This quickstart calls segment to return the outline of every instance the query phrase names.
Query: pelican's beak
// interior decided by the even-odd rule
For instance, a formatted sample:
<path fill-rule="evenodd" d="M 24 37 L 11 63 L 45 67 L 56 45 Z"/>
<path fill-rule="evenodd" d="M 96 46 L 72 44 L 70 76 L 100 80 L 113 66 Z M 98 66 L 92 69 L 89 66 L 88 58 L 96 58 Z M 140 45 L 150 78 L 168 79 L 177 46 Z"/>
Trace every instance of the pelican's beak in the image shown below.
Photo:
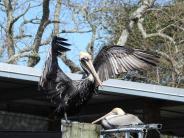
<path fill-rule="evenodd" d="M 92 124 L 94 124 L 100 121 L 108 116 L 115 114 L 111 111 L 112 112 L 110 112 L 98 119 L 92 122 Z"/>
<path fill-rule="evenodd" d="M 91 60 L 87 60 L 89 61 L 86 61 L 86 66 L 87 64 L 88 69 L 93 76 L 96 82 L 97 87 L 98 86 L 102 86 L 102 83 L 97 73 L 96 72 Z"/>

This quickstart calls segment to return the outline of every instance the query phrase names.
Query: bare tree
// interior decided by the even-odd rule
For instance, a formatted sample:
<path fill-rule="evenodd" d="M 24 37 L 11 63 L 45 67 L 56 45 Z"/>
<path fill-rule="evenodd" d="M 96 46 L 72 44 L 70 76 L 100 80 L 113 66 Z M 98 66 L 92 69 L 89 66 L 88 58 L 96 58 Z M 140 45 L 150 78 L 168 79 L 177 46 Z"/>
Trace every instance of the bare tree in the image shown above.
<path fill-rule="evenodd" d="M 40 59 L 39 52 L 40 47 L 49 44 L 53 35 L 57 35 L 61 33 L 59 28 L 59 24 L 60 24 L 59 18 L 61 14 L 61 10 L 62 0 L 57 0 L 56 4 L 55 2 L 56 7 L 54 11 L 51 12 L 54 13 L 54 18 L 52 21 L 50 18 L 50 11 L 49 7 L 51 2 L 48 0 L 44 0 L 43 2 L 39 3 L 34 2 L 30 0 L 30 1 L 23 2 L 19 1 L 9 1 L 4 0 L 0 5 L 0 12 L 5 15 L 4 16 L 5 23 L 4 21 L 0 22 L 1 32 L 1 40 L 3 44 L 0 49 L 0 52 L 3 57 L 3 53 L 4 53 L 4 57 L 6 57 L 6 53 L 5 51 L 7 48 L 7 52 L 8 58 L 3 59 L 8 63 L 12 63 L 16 64 L 19 60 L 23 58 L 27 58 L 27 65 L 30 66 L 34 66 L 38 63 Z M 73 73 L 80 70 L 71 60 L 67 58 L 65 54 L 63 54 L 62 59 L 65 63 L 68 67 L 69 66 Z M 41 8 L 42 10 L 42 15 L 27 17 L 27 15 L 30 15 L 33 10 L 32 9 L 38 10 Z M 45 31 L 50 24 L 54 24 L 53 29 L 50 31 L 47 39 L 45 39 L 44 34 Z M 34 27 L 35 33 L 36 34 L 31 34 L 32 28 L 28 28 L 31 29 L 31 31 L 26 29 L 27 27 Z M 21 41 L 21 46 L 17 45 L 18 42 L 20 44 Z M 29 39 L 28 43 L 25 39 L 26 39 L 29 38 Z M 71 30 L 68 30 L 64 32 L 68 32 Z M 17 13 L 21 13 L 19 14 L 17 16 Z"/>
<path fill-rule="evenodd" d="M 41 4 L 37 5 L 31 6 L 31 3 L 28 1 L 24 3 L 19 3 L 16 1 L 9 1 L 4 0 L 0 7 L 2 7 L 1 12 L 4 12 L 6 22 L 1 22 L 1 28 L 2 26 L 4 33 L 1 35 L 5 34 L 4 41 L 5 46 L 7 49 L 8 58 L 6 62 L 11 63 L 16 63 L 18 59 L 25 57 L 27 57 L 30 59 L 34 59 L 39 56 L 37 54 L 38 48 L 40 45 L 42 35 L 45 29 L 49 22 L 48 19 L 49 12 L 48 8 L 49 4 L 49 0 L 45 0 L 43 3 L 43 8 L 44 14 L 40 23 L 40 27 L 39 27 L 37 32 L 38 32 L 35 36 L 34 43 L 30 46 L 21 46 L 25 48 L 20 48 L 20 46 L 17 46 L 17 41 L 20 41 L 28 37 L 30 37 L 32 38 L 33 36 L 29 34 L 25 34 L 24 26 L 28 24 L 29 23 L 36 23 L 33 21 L 39 20 L 37 17 L 29 20 L 26 20 L 24 17 L 29 10 L 40 5 Z M 25 7 L 23 11 L 21 9 L 21 13 L 16 16 L 15 16 L 18 11 L 19 10 L 25 6 L 26 8 Z M 23 19 L 22 23 L 18 23 L 21 25 L 19 27 L 15 27 L 15 24 L 22 21 L 19 21 Z M 38 62 L 33 63 L 32 64 L 30 60 L 28 66 L 33 66 Z M 18 31 L 16 30 L 19 30 L 19 33 L 17 33 Z M 16 31 L 16 35 L 15 33 Z M 32 54 L 31 52 L 32 50 Z"/>
<path fill-rule="evenodd" d="M 148 72 L 148 77 L 154 81 L 160 84 L 161 83 L 166 85 L 178 87 L 179 86 L 183 86 L 183 77 L 184 73 L 183 71 L 184 67 L 183 56 L 184 58 L 183 49 L 183 37 L 182 39 L 183 31 L 183 11 L 180 6 L 183 6 L 183 2 L 173 2 L 172 4 L 163 6 L 155 6 L 155 0 L 143 0 L 139 2 L 139 6 L 131 13 L 128 15 L 131 15 L 125 18 L 126 19 L 119 24 L 115 24 L 121 26 L 123 30 L 117 31 L 115 27 L 116 32 L 112 34 L 117 40 L 117 44 L 121 45 L 125 45 L 133 47 L 140 47 L 151 50 L 156 51 L 162 57 L 160 65 L 156 71 Z M 121 37 L 115 37 L 116 33 Z M 126 23 L 123 27 L 124 21 Z M 116 19 L 119 20 L 119 17 Z"/>

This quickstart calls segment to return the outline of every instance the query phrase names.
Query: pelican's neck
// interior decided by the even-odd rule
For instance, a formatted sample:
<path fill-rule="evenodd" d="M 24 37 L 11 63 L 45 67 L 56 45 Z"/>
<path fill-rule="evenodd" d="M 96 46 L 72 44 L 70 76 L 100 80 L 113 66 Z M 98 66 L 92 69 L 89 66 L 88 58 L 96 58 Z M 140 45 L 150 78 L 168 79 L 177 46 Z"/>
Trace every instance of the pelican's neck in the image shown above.
<path fill-rule="evenodd" d="M 94 82 L 94 78 L 92 74 L 88 74 L 90 75 L 86 78 L 89 80 L 93 82 Z"/>

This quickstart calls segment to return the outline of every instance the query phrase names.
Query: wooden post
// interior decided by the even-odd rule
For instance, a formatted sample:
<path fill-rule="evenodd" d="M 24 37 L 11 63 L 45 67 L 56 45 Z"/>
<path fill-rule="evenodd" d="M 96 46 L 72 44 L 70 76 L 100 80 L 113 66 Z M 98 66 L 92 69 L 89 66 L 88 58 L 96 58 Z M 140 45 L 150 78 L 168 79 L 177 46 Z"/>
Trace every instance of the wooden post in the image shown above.
<path fill-rule="evenodd" d="M 99 125 L 87 123 L 73 122 L 68 123 L 64 120 L 61 121 L 61 126 L 62 138 L 100 138 L 100 127 Z"/>

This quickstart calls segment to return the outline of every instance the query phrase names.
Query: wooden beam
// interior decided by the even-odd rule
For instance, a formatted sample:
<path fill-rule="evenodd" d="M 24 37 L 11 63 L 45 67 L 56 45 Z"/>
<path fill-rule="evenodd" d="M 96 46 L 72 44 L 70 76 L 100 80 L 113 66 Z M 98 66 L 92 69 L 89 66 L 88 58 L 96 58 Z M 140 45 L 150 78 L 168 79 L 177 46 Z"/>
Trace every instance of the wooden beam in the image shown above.
<path fill-rule="evenodd" d="M 82 138 L 80 137 L 85 138 L 99 138 L 100 136 L 100 129 L 101 127 L 99 125 L 87 123 L 72 122 L 68 123 L 66 121 L 62 120 L 61 123 L 62 138 Z"/>

